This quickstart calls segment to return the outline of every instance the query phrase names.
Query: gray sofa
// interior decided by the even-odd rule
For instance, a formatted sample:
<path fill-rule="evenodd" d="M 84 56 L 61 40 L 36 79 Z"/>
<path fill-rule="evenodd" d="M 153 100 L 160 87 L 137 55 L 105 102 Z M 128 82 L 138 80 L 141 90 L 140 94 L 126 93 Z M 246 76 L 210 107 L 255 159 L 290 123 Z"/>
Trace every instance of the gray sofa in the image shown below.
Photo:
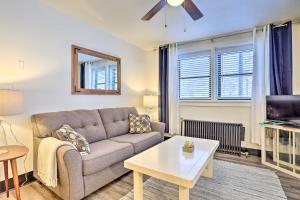
<path fill-rule="evenodd" d="M 128 118 L 129 113 L 138 114 L 137 110 L 133 107 L 129 108 L 111 108 L 95 110 L 81 110 L 46 113 L 33 115 L 31 119 L 32 121 L 34 136 L 34 175 L 39 181 L 40 179 L 37 175 L 37 160 L 38 148 L 41 140 L 46 137 L 50 137 L 52 132 L 59 128 L 63 124 L 68 124 L 85 137 L 90 144 L 91 154 L 82 157 L 79 152 L 69 146 L 62 146 L 57 150 L 58 170 L 58 186 L 50 189 L 60 197 L 66 200 L 75 200 L 82 199 L 103 186 L 117 178 L 123 175 L 129 171 L 123 167 L 123 161 L 163 141 L 164 136 L 165 124 L 157 122 L 150 123 L 154 132 L 142 134 L 128 134 L 129 128 Z"/>

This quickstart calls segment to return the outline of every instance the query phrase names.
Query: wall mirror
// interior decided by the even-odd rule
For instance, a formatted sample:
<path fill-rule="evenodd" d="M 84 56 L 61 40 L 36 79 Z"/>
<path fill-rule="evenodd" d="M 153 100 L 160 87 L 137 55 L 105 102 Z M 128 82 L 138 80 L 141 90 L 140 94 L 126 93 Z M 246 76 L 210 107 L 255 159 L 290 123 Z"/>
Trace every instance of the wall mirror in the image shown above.
<path fill-rule="evenodd" d="M 121 95 L 121 59 L 116 57 L 105 54 L 92 50 L 81 47 L 72 44 L 72 94 L 86 94 L 117 95 Z"/>

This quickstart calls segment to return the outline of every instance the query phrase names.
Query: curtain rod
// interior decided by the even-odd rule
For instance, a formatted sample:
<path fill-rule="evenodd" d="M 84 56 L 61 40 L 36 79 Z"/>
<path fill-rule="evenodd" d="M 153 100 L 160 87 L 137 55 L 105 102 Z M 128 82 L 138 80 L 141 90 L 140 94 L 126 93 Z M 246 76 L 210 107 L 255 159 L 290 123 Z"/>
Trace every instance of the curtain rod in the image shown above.
<path fill-rule="evenodd" d="M 204 37 L 204 38 L 187 41 L 177 42 L 178 45 L 181 45 L 196 42 L 200 42 L 209 40 L 213 40 L 217 39 L 224 38 L 237 35 L 239 34 L 243 34 L 250 33 L 254 30 L 252 29 L 245 29 L 247 30 L 242 30 L 229 33 L 222 34 L 209 37 Z M 274 22 L 271 24 L 279 24 L 276 26 L 281 26 L 289 20 L 287 20 L 283 21 Z M 289 21 L 292 21 L 292 24 L 296 24 L 300 23 L 300 18 L 297 18 Z M 264 26 L 269 25 L 267 24 L 263 25 L 261 25 L 256 28 L 257 31 L 262 30 Z M 159 47 L 163 47 L 169 45 L 167 44 L 162 44 L 164 45 L 159 45 Z M 153 49 L 158 49 L 156 48 L 155 48 Z"/>
<path fill-rule="evenodd" d="M 241 34 L 251 33 L 252 31 L 252 29 L 248 29 L 246 30 L 236 31 L 234 32 L 223 34 L 213 36 L 209 37 L 207 37 L 199 39 L 187 41 L 179 42 L 176 44 L 181 45 L 195 42 L 199 42 L 211 40 L 215 40 L 217 39 L 229 37 Z M 257 30 L 261 29 L 262 28 L 257 28 Z"/>

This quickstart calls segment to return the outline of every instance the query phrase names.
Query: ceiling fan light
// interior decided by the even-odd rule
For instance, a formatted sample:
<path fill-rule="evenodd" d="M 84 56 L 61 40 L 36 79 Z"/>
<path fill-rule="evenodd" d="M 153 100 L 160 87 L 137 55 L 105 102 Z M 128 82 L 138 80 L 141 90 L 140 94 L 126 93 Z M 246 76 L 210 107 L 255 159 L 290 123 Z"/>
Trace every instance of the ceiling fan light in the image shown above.
<path fill-rule="evenodd" d="M 171 6 L 175 6 L 173 7 L 179 6 L 185 1 L 183 0 L 167 0 L 167 3 Z"/>

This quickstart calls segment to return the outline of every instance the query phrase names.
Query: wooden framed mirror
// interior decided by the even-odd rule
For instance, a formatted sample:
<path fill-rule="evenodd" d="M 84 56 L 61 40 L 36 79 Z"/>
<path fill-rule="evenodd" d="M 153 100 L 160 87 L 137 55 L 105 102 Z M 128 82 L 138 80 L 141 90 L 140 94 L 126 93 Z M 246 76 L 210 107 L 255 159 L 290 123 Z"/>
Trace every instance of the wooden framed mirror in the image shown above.
<path fill-rule="evenodd" d="M 100 95 L 121 95 L 121 59 L 116 57 L 99 52 L 81 47 L 72 44 L 72 94 Z"/>

